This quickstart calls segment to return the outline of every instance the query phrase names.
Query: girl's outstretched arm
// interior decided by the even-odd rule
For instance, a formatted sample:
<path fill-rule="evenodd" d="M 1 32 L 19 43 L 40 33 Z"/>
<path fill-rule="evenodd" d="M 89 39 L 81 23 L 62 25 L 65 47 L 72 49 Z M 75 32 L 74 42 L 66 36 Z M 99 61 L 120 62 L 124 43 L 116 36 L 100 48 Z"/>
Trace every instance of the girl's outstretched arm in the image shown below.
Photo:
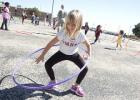
<path fill-rule="evenodd" d="M 82 43 L 86 45 L 87 49 L 87 51 L 86 51 L 89 57 L 91 56 L 91 46 L 88 40 L 86 40 Z"/>
<path fill-rule="evenodd" d="M 46 46 L 41 54 L 36 60 L 35 62 L 38 64 L 40 61 L 44 61 L 44 57 L 45 55 L 53 45 L 55 45 L 59 40 L 57 36 L 55 36 Z"/>

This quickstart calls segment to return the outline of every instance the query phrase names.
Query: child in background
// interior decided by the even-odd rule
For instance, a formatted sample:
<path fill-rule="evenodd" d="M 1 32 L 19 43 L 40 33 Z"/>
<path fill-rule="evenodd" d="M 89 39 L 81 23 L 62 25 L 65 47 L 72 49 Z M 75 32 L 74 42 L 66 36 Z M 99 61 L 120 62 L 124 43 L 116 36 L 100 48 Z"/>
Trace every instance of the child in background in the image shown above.
<path fill-rule="evenodd" d="M 55 37 L 51 40 L 45 48 L 43 52 L 41 54 L 36 60 L 37 63 L 41 62 L 39 61 L 44 61 L 44 57 L 45 55 L 51 47 L 58 42 L 60 42 L 60 47 L 59 51 L 58 51 L 51 57 L 46 61 L 45 66 L 47 72 L 49 76 L 51 81 L 50 81 L 48 85 L 57 83 L 56 82 L 56 78 L 55 80 L 54 72 L 52 68 L 55 64 L 60 62 L 64 60 L 68 60 L 73 62 L 74 63 L 80 68 L 82 68 L 83 67 L 85 63 L 83 59 L 78 53 L 78 45 L 82 43 L 86 45 L 87 49 L 86 53 L 90 56 L 91 52 L 91 48 L 90 44 L 85 35 L 86 34 L 81 33 L 80 31 L 82 24 L 82 16 L 78 10 L 71 10 L 66 18 L 66 21 L 64 26 L 64 30 L 61 30 L 63 31 L 57 33 Z M 79 96 L 84 96 L 85 94 L 83 90 L 80 85 L 86 74 L 88 70 L 87 65 L 80 73 L 78 76 L 77 80 L 76 80 L 75 84 L 73 84 L 70 90 L 77 94 Z M 49 88 L 52 89 L 53 87 Z"/>
<path fill-rule="evenodd" d="M 39 16 L 35 15 L 35 25 L 39 25 Z"/>
<path fill-rule="evenodd" d="M 85 31 L 85 35 L 86 35 L 89 29 L 89 27 L 88 22 L 86 22 L 84 27 Z"/>
<path fill-rule="evenodd" d="M 121 30 L 120 31 L 118 35 L 117 40 L 116 49 L 117 49 L 119 45 L 121 50 L 122 46 L 123 45 L 121 45 L 124 32 L 125 31 Z"/>
<path fill-rule="evenodd" d="M 5 25 L 5 30 L 8 30 L 8 26 L 7 25 L 8 21 L 10 18 L 9 6 L 9 2 L 5 2 L 5 6 L 3 7 L 2 12 L 3 21 L 1 27 L 2 30 L 4 25 Z"/>
<path fill-rule="evenodd" d="M 56 18 L 53 18 L 53 29 L 56 29 L 54 28 L 56 23 Z"/>
<path fill-rule="evenodd" d="M 24 21 L 27 17 L 26 10 L 23 10 L 22 13 L 22 24 L 24 24 Z"/>
<path fill-rule="evenodd" d="M 95 39 L 93 43 L 91 44 L 95 44 L 99 38 L 101 33 L 102 33 L 101 26 L 102 25 L 98 25 L 96 28 L 95 33 Z"/>
<path fill-rule="evenodd" d="M 34 24 L 35 22 L 35 13 L 33 11 L 31 18 L 31 23 Z"/>

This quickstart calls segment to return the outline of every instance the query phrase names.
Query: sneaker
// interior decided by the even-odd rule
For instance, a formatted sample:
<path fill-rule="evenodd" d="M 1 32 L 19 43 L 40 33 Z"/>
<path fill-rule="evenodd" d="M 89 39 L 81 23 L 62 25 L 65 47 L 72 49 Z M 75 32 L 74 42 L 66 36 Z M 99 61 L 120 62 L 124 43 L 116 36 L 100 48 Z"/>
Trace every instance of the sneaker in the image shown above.
<path fill-rule="evenodd" d="M 82 88 L 79 86 L 72 85 L 71 89 L 69 89 L 77 95 L 83 97 L 85 94 Z"/>
<path fill-rule="evenodd" d="M 47 86 L 49 86 L 51 87 L 47 88 L 47 90 L 51 90 L 55 88 L 57 86 L 53 86 L 54 85 L 52 84 L 56 84 L 56 80 L 55 82 L 49 82 Z M 49 85 L 53 85 L 51 86 Z"/>

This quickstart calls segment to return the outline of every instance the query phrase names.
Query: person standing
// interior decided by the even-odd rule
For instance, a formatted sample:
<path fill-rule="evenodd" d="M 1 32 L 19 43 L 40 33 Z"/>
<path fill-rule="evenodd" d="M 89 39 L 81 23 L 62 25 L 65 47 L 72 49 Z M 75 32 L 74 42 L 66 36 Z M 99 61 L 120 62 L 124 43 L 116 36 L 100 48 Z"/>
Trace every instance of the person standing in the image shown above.
<path fill-rule="evenodd" d="M 61 9 L 59 11 L 57 15 L 57 24 L 52 28 L 56 29 L 54 28 L 58 27 L 57 30 L 58 33 L 60 29 L 58 28 L 61 27 L 62 28 L 64 24 L 65 20 L 64 18 L 66 17 L 66 12 L 64 10 L 64 5 L 61 5 Z"/>
<path fill-rule="evenodd" d="M 26 11 L 24 10 L 23 9 L 22 16 L 22 24 L 24 24 L 24 21 L 27 17 Z"/>
<path fill-rule="evenodd" d="M 5 30 L 8 30 L 8 28 L 7 24 L 9 19 L 10 19 L 10 15 L 9 6 L 10 5 L 9 2 L 5 2 L 5 5 L 2 10 L 2 15 L 3 21 L 1 27 L 2 30 L 5 24 Z"/>
<path fill-rule="evenodd" d="M 89 29 L 89 27 L 88 22 L 86 22 L 84 27 L 85 31 L 85 35 L 86 35 Z"/>
<path fill-rule="evenodd" d="M 31 23 L 34 24 L 35 22 L 35 13 L 33 11 L 31 18 Z"/>
<path fill-rule="evenodd" d="M 124 32 L 125 31 L 121 30 L 120 31 L 118 35 L 117 40 L 116 49 L 117 49 L 119 45 L 121 50 L 122 46 L 122 40 Z"/>

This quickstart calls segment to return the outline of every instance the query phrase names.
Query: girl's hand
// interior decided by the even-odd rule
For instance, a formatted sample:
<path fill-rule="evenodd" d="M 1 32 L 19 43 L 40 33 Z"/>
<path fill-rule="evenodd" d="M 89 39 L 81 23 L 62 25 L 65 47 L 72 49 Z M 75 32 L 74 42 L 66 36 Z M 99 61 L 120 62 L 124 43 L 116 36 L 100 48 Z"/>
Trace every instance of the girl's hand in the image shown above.
<path fill-rule="evenodd" d="M 83 59 L 86 60 L 88 59 L 88 57 L 83 55 Z"/>
<path fill-rule="evenodd" d="M 86 54 L 86 57 L 87 59 L 90 58 L 91 54 L 91 46 L 88 40 L 87 40 L 83 42 L 86 46 L 87 48 L 86 52 L 85 50 Z"/>
<path fill-rule="evenodd" d="M 44 59 L 44 56 L 40 55 L 36 60 L 35 62 L 38 64 L 41 60 L 43 63 Z"/>
<path fill-rule="evenodd" d="M 83 55 L 83 59 L 86 60 L 88 60 L 90 56 L 88 52 L 85 52 L 87 53 Z"/>
<path fill-rule="evenodd" d="M 91 56 L 91 52 L 90 51 L 86 51 L 86 54 L 88 58 Z"/>

